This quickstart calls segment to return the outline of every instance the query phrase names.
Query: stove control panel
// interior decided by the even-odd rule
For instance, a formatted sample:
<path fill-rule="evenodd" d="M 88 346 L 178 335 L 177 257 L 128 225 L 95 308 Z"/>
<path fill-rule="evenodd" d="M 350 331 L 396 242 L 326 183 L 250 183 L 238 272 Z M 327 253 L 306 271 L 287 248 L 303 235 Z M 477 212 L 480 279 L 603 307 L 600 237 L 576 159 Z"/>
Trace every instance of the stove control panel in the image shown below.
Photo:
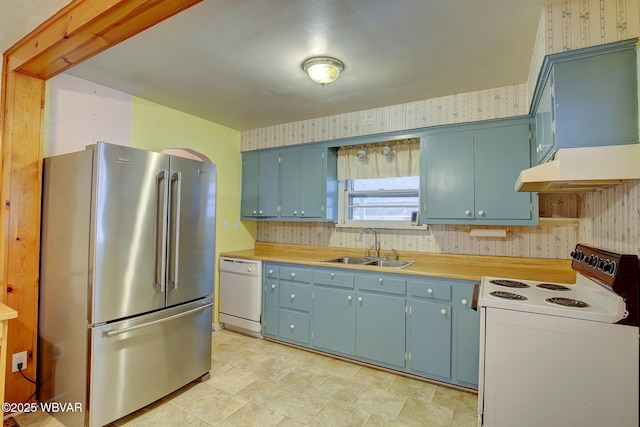
<path fill-rule="evenodd" d="M 637 326 L 640 321 L 639 293 L 640 283 L 640 270 L 637 256 L 620 254 L 584 245 L 578 244 L 575 249 L 570 255 L 572 259 L 572 268 L 577 272 L 592 278 L 609 287 L 624 298 L 629 312 L 629 317 L 620 323 L 632 324 Z"/>
<path fill-rule="evenodd" d="M 572 266 L 576 271 L 585 272 L 591 271 L 593 275 L 597 270 L 607 276 L 614 277 L 617 272 L 617 260 L 621 255 L 610 253 L 602 254 L 603 250 L 598 250 L 591 248 L 594 252 L 587 251 L 587 255 L 583 250 L 576 250 L 571 252 Z"/>

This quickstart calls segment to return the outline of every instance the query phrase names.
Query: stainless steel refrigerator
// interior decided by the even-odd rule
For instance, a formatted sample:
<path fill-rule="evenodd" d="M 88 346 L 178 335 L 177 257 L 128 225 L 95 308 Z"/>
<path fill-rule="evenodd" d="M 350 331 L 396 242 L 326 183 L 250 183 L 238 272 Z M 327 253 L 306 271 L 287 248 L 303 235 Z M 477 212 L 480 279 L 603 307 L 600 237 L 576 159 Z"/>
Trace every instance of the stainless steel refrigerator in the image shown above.
<path fill-rule="evenodd" d="M 82 404 L 82 412 L 58 412 L 54 414 L 64 424 L 70 426 L 101 426 L 137 410 L 209 373 L 211 364 L 211 336 L 213 296 L 216 193 L 216 168 L 214 164 L 101 142 L 79 152 L 44 159 L 39 319 L 38 395 L 39 401 Z"/>

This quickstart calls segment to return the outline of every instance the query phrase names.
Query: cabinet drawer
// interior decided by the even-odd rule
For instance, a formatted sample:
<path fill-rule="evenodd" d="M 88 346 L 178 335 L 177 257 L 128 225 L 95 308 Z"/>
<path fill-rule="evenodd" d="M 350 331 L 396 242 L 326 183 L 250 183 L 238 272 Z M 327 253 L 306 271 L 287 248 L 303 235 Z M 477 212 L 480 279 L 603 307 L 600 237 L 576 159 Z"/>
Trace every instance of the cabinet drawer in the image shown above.
<path fill-rule="evenodd" d="M 268 264 L 264 266 L 264 274 L 265 278 L 269 278 L 276 279 L 279 277 L 279 267 L 272 265 Z"/>
<path fill-rule="evenodd" d="M 354 275 L 351 273 L 338 272 L 334 271 L 320 270 L 316 270 L 314 273 L 314 284 L 318 284 L 334 286 L 348 288 L 353 290 L 354 284 Z"/>
<path fill-rule="evenodd" d="M 409 286 L 409 291 L 411 296 L 431 299 L 450 300 L 451 298 L 451 286 L 447 284 L 418 281 L 410 281 Z"/>
<path fill-rule="evenodd" d="M 279 306 L 281 307 L 304 311 L 308 312 L 310 307 L 310 286 L 300 284 L 285 282 L 280 282 L 279 297 Z"/>
<path fill-rule="evenodd" d="M 311 270 L 303 268 L 295 267 L 282 266 L 279 270 L 281 280 L 309 283 L 311 280 Z"/>
<path fill-rule="evenodd" d="M 357 276 L 358 290 L 367 290 L 398 294 L 406 294 L 406 281 L 403 279 L 396 278 L 389 275 L 382 274 L 380 275 L 363 275 Z"/>
<path fill-rule="evenodd" d="M 309 339 L 310 335 L 310 328 L 309 315 L 305 313 L 294 312 L 281 309 L 279 313 L 279 336 L 284 339 L 297 342 L 308 345 L 310 341 Z"/>

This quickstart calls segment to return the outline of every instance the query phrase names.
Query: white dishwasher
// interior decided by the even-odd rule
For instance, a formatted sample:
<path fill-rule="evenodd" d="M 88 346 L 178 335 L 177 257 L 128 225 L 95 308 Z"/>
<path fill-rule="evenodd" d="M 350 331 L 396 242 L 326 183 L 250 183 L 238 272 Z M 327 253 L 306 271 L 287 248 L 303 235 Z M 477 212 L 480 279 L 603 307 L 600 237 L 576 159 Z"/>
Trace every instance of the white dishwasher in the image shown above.
<path fill-rule="evenodd" d="M 254 336 L 261 336 L 261 325 L 260 321 L 262 304 L 262 262 L 235 258 L 220 257 L 220 294 L 219 298 L 220 308 L 220 320 L 226 329 L 232 330 Z"/>

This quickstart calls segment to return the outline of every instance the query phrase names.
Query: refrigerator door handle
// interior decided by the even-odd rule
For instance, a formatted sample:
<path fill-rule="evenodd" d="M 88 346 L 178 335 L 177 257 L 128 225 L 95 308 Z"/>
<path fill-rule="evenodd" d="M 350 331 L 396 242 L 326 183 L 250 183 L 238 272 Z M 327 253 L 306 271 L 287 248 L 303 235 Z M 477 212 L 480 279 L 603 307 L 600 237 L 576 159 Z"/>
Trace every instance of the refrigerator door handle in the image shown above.
<path fill-rule="evenodd" d="M 174 202 L 176 207 L 175 215 L 172 219 L 174 227 L 174 239 L 173 243 L 174 257 L 173 279 L 170 278 L 170 286 L 174 289 L 178 289 L 179 257 L 180 226 L 181 208 L 181 198 L 182 176 L 182 172 L 173 172 L 171 179 L 172 187 L 174 183 L 177 183 L 176 198 Z"/>
<path fill-rule="evenodd" d="M 162 182 L 166 182 L 168 172 L 162 169 L 156 176 L 156 201 L 155 224 L 154 235 L 156 252 L 154 269 L 155 267 L 154 277 L 155 287 L 156 291 L 165 292 L 166 276 L 166 246 L 167 224 L 167 200 L 165 187 L 162 186 Z M 159 213 L 162 212 L 161 225 L 162 230 L 160 239 L 161 245 L 158 244 Z M 163 206 L 161 212 L 159 196 L 162 195 Z M 160 270 L 158 267 L 158 260 L 160 260 Z"/>
<path fill-rule="evenodd" d="M 138 325 L 126 328 L 106 331 L 102 335 L 108 338 L 112 337 L 143 328 L 173 320 L 186 316 L 213 306 L 215 304 L 212 302 L 205 305 L 171 316 L 158 319 L 153 321 Z"/>

